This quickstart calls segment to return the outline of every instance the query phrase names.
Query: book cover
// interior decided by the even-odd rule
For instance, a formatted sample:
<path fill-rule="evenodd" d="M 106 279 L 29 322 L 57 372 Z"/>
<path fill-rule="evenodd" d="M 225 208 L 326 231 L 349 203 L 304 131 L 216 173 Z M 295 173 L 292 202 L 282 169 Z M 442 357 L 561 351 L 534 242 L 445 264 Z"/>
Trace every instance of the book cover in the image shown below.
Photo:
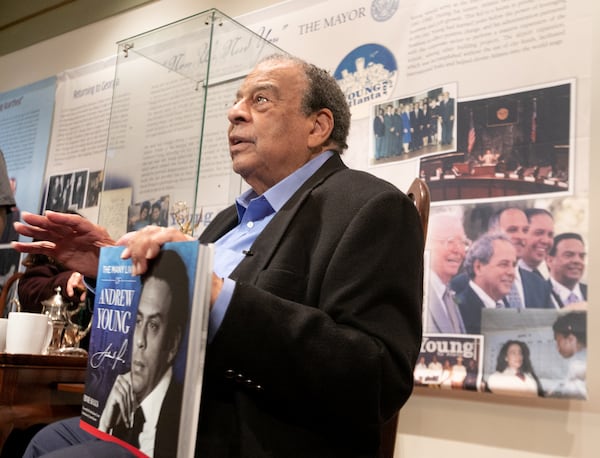
<path fill-rule="evenodd" d="M 142 457 L 193 457 L 201 391 L 212 269 L 212 246 L 191 241 L 168 243 L 164 245 L 158 257 L 151 262 L 147 273 L 141 276 L 131 275 L 132 261 L 120 259 L 124 247 L 106 247 L 101 249 L 95 295 L 94 311 L 89 350 L 88 367 L 82 406 L 81 427 L 99 438 L 119 443 L 136 455 Z"/>
<path fill-rule="evenodd" d="M 427 334 L 423 335 L 419 357 L 414 372 L 415 385 L 446 389 L 478 391 L 482 391 L 482 360 L 484 344 L 484 339 L 482 335 L 459 334 Z"/>

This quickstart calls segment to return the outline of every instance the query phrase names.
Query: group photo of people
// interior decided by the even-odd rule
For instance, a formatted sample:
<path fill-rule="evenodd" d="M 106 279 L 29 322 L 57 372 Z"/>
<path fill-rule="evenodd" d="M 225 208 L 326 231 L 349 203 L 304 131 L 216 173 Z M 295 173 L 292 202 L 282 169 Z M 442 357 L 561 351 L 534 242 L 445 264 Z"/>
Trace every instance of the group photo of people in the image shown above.
<path fill-rule="evenodd" d="M 586 276 L 587 234 L 581 232 L 587 217 L 586 203 L 582 199 L 566 198 L 549 200 L 526 200 L 510 202 L 490 202 L 431 208 L 426 251 L 429 262 L 424 309 L 424 333 L 430 334 L 459 335 L 483 335 L 487 351 L 495 343 L 488 338 L 488 332 L 504 329 L 509 335 L 515 327 L 522 329 L 523 314 L 533 311 L 548 313 L 553 320 L 557 313 L 569 311 L 586 313 L 588 290 Z M 486 368 L 498 374 L 486 383 L 486 390 L 504 393 L 506 389 L 510 392 L 521 386 L 520 392 L 527 392 L 532 395 L 541 395 L 542 389 L 533 366 L 527 366 L 526 384 L 506 383 L 505 371 L 514 372 L 508 364 L 511 355 L 517 352 L 523 361 L 529 360 L 530 350 L 525 342 L 508 342 L 508 337 L 493 354 L 486 353 Z M 543 351 L 551 351 L 558 358 L 555 348 L 558 343 L 551 331 L 552 325 L 548 320 L 545 324 L 547 343 Z M 557 373 L 547 377 L 555 383 L 560 377 Z M 533 320 L 532 327 L 539 327 L 538 322 Z M 501 325 L 494 324 L 494 320 L 500 320 Z"/>
<path fill-rule="evenodd" d="M 528 200 L 509 203 L 488 203 L 460 206 L 433 207 L 430 217 L 427 244 L 430 260 L 428 296 L 425 318 L 425 332 L 480 334 L 481 330 L 481 310 L 485 308 L 494 309 L 551 309 L 574 308 L 585 309 L 587 305 L 587 286 L 585 278 L 586 245 L 584 235 L 575 231 L 582 227 L 576 223 L 585 219 L 586 211 L 584 203 L 576 199 L 557 199 L 536 207 L 535 201 Z"/>
<path fill-rule="evenodd" d="M 99 197 L 102 185 L 102 171 L 89 172 L 88 170 L 79 170 L 66 173 L 49 176 L 43 209 L 61 212 L 70 211 L 74 211 L 98 205 Z"/>
<path fill-rule="evenodd" d="M 456 116 L 456 148 L 451 151 L 436 152 L 420 159 L 419 175 L 428 181 L 432 190 L 432 201 L 476 199 L 493 197 L 566 192 L 569 188 L 573 148 L 572 135 L 572 95 L 575 88 L 573 82 L 563 82 L 539 88 L 458 101 Z"/>
<path fill-rule="evenodd" d="M 423 344 L 415 367 L 414 376 L 415 384 L 432 388 L 478 391 L 482 391 L 482 360 L 483 338 L 479 336 L 458 336 L 428 335 L 423 338 Z"/>
<path fill-rule="evenodd" d="M 169 223 L 169 196 L 162 196 L 155 200 L 145 200 L 129 207 L 128 231 L 135 231 L 141 229 L 146 226 L 151 225 L 164 227 L 168 227 Z"/>
<path fill-rule="evenodd" d="M 443 151 L 452 149 L 454 141 L 456 102 L 454 95 L 455 85 L 450 85 L 429 90 L 424 94 L 394 100 L 374 106 L 373 113 L 372 131 L 374 152 L 372 161 L 374 165 L 388 162 L 394 160 L 411 159 L 427 153 Z"/>

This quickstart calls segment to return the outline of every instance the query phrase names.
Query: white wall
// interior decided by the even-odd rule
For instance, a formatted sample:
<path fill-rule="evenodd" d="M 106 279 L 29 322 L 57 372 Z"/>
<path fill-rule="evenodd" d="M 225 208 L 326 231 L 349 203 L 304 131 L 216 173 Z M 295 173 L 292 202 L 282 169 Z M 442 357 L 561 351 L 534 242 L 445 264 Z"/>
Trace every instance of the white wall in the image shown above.
<path fill-rule="evenodd" d="M 13 53 L 0 57 L 0 92 L 20 87 L 56 74 L 66 69 L 75 68 L 115 54 L 117 50 L 117 42 L 215 7 L 232 18 L 277 3 L 275 0 L 159 0 L 124 13 L 73 31 Z"/>
<path fill-rule="evenodd" d="M 473 456 L 489 458 L 600 457 L 600 360 L 597 356 L 600 351 L 600 336 L 593 331 L 600 328 L 600 304 L 595 303 L 600 297 L 599 289 L 594 280 L 600 278 L 600 244 L 600 214 L 592 196 L 600 196 L 600 181 L 590 180 L 591 205 L 588 274 L 591 285 L 588 319 L 588 385 L 590 398 L 587 402 L 537 399 L 526 401 L 475 393 L 448 393 L 432 390 L 418 390 L 401 412 L 396 456 L 406 458 L 443 456 L 447 458 Z M 214 7 L 233 17 L 277 3 L 272 0 L 161 0 L 115 17 L 96 23 L 0 58 L 0 92 L 16 88 L 56 74 L 65 69 L 77 67 L 114 54 L 118 41 Z M 593 84 L 592 125 L 600 126 L 600 84 Z M 600 170 L 600 134 L 592 139 L 591 170 Z M 594 41 L 594 77 L 600 73 L 600 32 L 596 26 Z M 600 26 L 600 2 L 589 0 L 589 7 L 594 16 L 594 23 Z"/>
<path fill-rule="evenodd" d="M 599 286 L 594 280 L 600 279 L 600 208 L 593 197 L 600 196 L 600 181 L 590 179 L 590 228 L 589 255 L 587 269 L 590 287 L 588 319 L 588 370 L 587 375 L 589 400 L 585 401 L 565 401 L 545 399 L 518 400 L 477 393 L 447 393 L 425 389 L 417 390 L 402 411 L 396 450 L 396 457 L 431 457 L 443 454 L 445 458 L 477 456 L 483 458 L 531 458 L 554 457 L 600 458 L 600 345 L 600 331 Z M 594 84 L 600 72 L 600 2 L 589 0 L 589 9 L 594 18 L 592 86 L 592 133 L 600 126 L 600 84 Z M 590 171 L 600 170 L 600 135 L 591 138 Z"/>

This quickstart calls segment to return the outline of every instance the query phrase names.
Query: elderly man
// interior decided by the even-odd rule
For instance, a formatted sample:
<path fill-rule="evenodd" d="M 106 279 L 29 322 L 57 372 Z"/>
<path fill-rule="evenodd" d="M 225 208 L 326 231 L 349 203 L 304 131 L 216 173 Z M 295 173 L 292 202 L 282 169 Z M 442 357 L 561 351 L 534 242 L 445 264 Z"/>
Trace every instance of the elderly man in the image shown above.
<path fill-rule="evenodd" d="M 412 392 L 414 366 L 419 352 L 421 335 L 422 268 L 423 234 L 413 202 L 393 186 L 366 173 L 349 170 L 338 155 L 345 149 L 351 115 L 344 96 L 335 80 L 326 72 L 290 56 L 273 56 L 260 62 L 244 81 L 228 114 L 230 154 L 234 170 L 252 187 L 212 221 L 202 234 L 200 242 L 216 242 L 209 331 L 197 443 L 198 455 L 210 457 L 378 457 L 382 424 L 396 413 Z M 72 215 L 50 213 L 45 216 L 24 215 L 30 226 L 16 225 L 21 233 L 48 241 L 14 245 L 20 249 L 51 254 L 89 276 L 94 276 L 99 246 L 114 243 L 102 228 Z M 64 422 L 48 426 L 34 438 L 25 456 L 30 457 L 52 451 L 62 457 L 85 453 L 114 458 L 131 455 L 114 444 L 101 443 L 78 430 L 67 429 Z M 142 274 L 165 242 L 188 239 L 176 229 L 150 226 L 118 242 L 127 245 L 124 255 L 133 259 L 134 273 Z"/>
<path fill-rule="evenodd" d="M 585 266 L 586 252 L 583 239 L 580 234 L 574 233 L 563 233 L 556 236 L 552 247 L 546 259 L 550 275 L 549 281 L 552 288 L 552 297 L 554 304 L 557 308 L 562 308 L 569 305 L 587 301 L 587 285 L 580 282 L 584 272 Z"/>
<path fill-rule="evenodd" d="M 470 280 L 468 286 L 456 296 L 467 333 L 476 334 L 481 333 L 481 322 L 482 308 L 492 309 L 508 307 L 505 297 L 510 290 L 515 277 L 516 261 L 516 251 L 510 239 L 502 234 L 485 234 L 478 239 L 469 250 L 466 257 L 464 266 Z"/>
<path fill-rule="evenodd" d="M 454 297 L 454 292 L 450 287 L 450 281 L 459 271 L 470 243 L 465 234 L 461 218 L 455 214 L 443 213 L 434 213 L 430 215 L 427 243 L 430 254 L 430 262 L 431 268 L 429 278 L 428 303 L 424 330 L 429 333 L 465 333 L 464 325 Z"/>

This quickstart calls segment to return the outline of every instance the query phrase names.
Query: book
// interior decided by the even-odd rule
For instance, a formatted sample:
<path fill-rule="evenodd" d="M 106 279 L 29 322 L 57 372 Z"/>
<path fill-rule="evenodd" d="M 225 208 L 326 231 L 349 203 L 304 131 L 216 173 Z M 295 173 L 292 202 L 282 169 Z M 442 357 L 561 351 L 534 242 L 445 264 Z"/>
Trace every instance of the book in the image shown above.
<path fill-rule="evenodd" d="M 419 357 L 414 372 L 414 381 L 417 386 L 425 386 L 445 389 L 482 391 L 482 359 L 484 343 L 483 335 L 457 334 L 423 334 Z"/>
<path fill-rule="evenodd" d="M 148 272 L 142 276 L 132 276 L 132 259 L 123 260 L 120 256 L 125 247 L 103 247 L 100 252 L 87 370 L 80 423 L 82 428 L 99 438 L 121 444 L 138 457 L 190 457 L 194 455 L 207 334 L 213 255 L 213 247 L 193 241 L 166 243 L 156 258 L 149 263 Z"/>

